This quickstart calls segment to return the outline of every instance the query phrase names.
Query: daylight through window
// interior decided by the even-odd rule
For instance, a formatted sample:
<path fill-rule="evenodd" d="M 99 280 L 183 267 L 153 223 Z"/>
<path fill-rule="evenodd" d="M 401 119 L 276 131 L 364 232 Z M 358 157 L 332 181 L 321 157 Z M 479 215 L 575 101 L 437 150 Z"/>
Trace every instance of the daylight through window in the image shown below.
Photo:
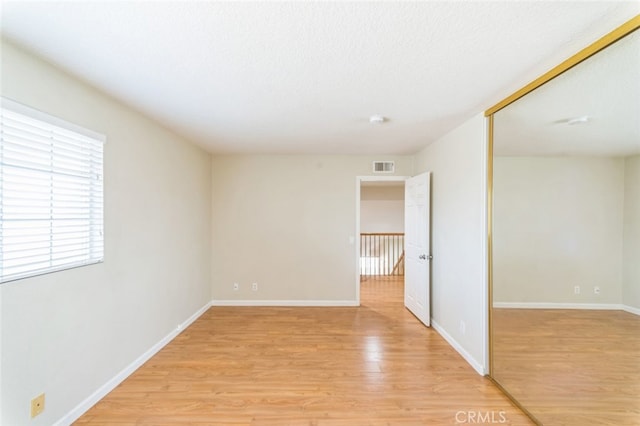
<path fill-rule="evenodd" d="M 106 140 L 103 136 L 9 100 L 2 97 L 0 124 L 0 283 L 26 277 L 103 261 L 103 145 Z"/>

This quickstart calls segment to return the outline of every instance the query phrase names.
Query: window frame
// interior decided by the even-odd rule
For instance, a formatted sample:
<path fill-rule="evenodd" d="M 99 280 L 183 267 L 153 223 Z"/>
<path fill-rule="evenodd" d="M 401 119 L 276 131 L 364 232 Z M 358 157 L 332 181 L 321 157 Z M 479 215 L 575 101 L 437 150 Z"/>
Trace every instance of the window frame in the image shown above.
<path fill-rule="evenodd" d="M 83 236 L 70 238 L 86 238 L 86 246 L 74 251 L 81 253 L 71 257 L 88 257 L 83 260 L 76 259 L 55 265 L 56 261 L 61 261 L 54 256 L 64 253 L 64 249 L 55 250 L 51 244 L 47 260 L 38 263 L 49 262 L 50 267 L 39 267 L 5 275 L 5 266 L 3 257 L 6 251 L 4 236 L 5 228 L 1 225 L 4 220 L 6 204 L 2 197 L 5 189 L 4 173 L 5 161 L 3 154 L 4 147 L 0 145 L 0 285 L 10 282 L 66 270 L 103 263 L 105 250 L 104 231 L 104 151 L 106 136 L 2 96 L 0 100 L 0 132 L 5 127 L 5 112 L 23 116 L 30 120 L 34 120 L 49 128 L 53 139 L 59 144 L 64 136 L 53 137 L 55 130 L 70 132 L 83 139 L 92 139 L 85 142 L 89 148 L 87 153 L 82 153 L 82 148 L 78 148 L 76 154 L 81 156 L 80 162 L 87 161 L 88 177 L 72 176 L 77 185 L 87 185 L 86 199 L 80 199 L 79 194 L 72 195 L 70 203 L 80 203 L 80 209 L 86 208 L 85 218 L 70 219 L 79 221 L 88 220 L 87 228 L 75 233 Z M 40 221 L 49 221 L 48 230 L 36 235 L 49 235 L 52 242 L 56 221 L 69 219 L 55 219 L 54 212 L 54 184 L 50 183 L 48 188 L 51 195 L 50 204 L 50 217 Z M 41 173 L 50 177 L 52 183 L 55 178 L 59 178 L 64 175 L 55 169 L 54 157 L 56 149 L 52 140 L 52 158 L 49 164 L 51 170 L 35 169 L 34 175 Z M 98 173 L 93 173 L 96 166 L 89 158 L 99 154 L 97 168 Z M 26 197 L 25 205 L 38 199 Z M 1 132 L 0 143 L 4 145 L 5 137 Z M 99 196 L 99 207 L 96 207 L 96 196 Z M 31 149 L 25 143 L 26 150 Z M 34 178 L 26 176 L 26 180 Z M 98 225 L 94 222 L 98 217 Z M 46 192 L 42 190 L 39 195 Z M 79 242 L 76 246 L 82 246 Z M 43 258 L 48 255 L 42 254 Z"/>

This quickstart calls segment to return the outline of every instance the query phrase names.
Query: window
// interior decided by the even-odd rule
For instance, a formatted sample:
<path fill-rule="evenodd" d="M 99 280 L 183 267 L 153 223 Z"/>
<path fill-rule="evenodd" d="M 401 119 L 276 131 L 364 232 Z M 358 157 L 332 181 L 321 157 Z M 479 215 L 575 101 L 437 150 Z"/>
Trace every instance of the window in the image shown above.
<path fill-rule="evenodd" d="M 2 106 L 0 110 L 0 283 L 9 281 L 103 261 L 103 147 L 105 137 L 2 97 Z"/>

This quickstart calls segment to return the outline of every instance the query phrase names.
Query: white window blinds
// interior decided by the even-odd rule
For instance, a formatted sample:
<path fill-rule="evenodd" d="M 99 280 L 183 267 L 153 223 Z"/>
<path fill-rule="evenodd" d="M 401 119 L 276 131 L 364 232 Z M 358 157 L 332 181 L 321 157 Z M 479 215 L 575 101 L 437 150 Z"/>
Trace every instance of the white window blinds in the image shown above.
<path fill-rule="evenodd" d="M 3 98 L 0 116 L 0 283 L 50 272 L 99 262 L 103 260 L 103 146 L 105 140 L 103 136 Z"/>

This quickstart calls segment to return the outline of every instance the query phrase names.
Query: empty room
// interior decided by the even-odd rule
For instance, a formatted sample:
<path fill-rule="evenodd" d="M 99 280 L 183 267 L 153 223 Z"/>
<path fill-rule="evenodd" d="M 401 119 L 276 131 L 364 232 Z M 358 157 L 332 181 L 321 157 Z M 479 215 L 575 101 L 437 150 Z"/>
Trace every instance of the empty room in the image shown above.
<path fill-rule="evenodd" d="M 0 1 L 0 422 L 3 426 L 96 425 L 640 425 L 640 12 L 639 1 L 426 1 L 422 2 L 226 1 Z"/>

